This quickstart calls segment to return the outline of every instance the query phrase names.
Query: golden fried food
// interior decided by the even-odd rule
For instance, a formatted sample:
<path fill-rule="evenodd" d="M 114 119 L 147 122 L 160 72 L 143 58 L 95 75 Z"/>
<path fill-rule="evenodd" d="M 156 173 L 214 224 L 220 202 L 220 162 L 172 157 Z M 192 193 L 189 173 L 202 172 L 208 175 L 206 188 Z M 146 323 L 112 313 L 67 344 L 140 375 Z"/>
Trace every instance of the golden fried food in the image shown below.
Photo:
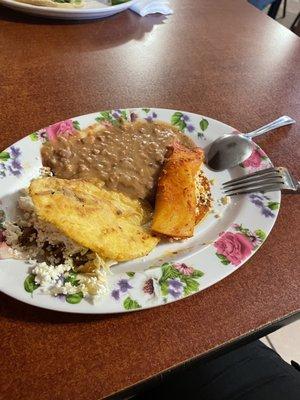
<path fill-rule="evenodd" d="M 50 177 L 32 180 L 29 191 L 39 218 L 52 224 L 62 233 L 77 243 L 95 252 L 105 259 L 120 261 L 124 261 L 147 255 L 157 244 L 159 239 L 151 235 L 143 225 L 150 219 L 151 215 L 148 209 L 137 200 L 133 200 L 121 193 L 105 190 L 101 184 L 86 180 L 67 180 Z"/>
<path fill-rule="evenodd" d="M 177 143 L 170 148 L 165 160 L 162 172 L 159 178 L 155 205 L 155 209 L 152 227 L 153 232 L 161 234 L 177 239 L 183 239 L 193 236 L 195 224 L 201 220 L 206 214 L 209 209 L 209 205 L 202 202 L 209 191 L 209 185 L 208 181 L 201 173 L 201 169 L 204 159 L 204 154 L 203 150 L 199 148 L 189 149 Z"/>

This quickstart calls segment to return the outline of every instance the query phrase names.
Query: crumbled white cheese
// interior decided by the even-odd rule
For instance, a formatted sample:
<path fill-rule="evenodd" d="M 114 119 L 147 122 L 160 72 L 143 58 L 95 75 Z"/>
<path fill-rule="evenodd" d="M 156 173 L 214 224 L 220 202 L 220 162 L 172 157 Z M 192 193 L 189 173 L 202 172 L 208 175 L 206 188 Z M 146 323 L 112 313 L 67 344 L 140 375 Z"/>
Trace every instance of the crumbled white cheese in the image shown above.
<path fill-rule="evenodd" d="M 78 273 L 76 277 L 78 284 L 73 286 L 71 282 L 66 282 L 63 280 L 69 276 L 69 272 L 72 268 L 71 263 L 67 263 L 54 266 L 48 265 L 45 263 L 40 263 L 33 268 L 32 272 L 35 276 L 35 282 L 40 285 L 41 289 L 45 292 L 56 296 L 61 294 L 65 295 L 69 295 L 82 292 L 83 297 L 90 296 L 96 302 L 101 296 L 107 292 L 107 271 L 102 268 L 97 269 L 91 273 Z"/>
<path fill-rule="evenodd" d="M 55 296 L 59 295 L 60 294 L 68 295 L 69 294 L 74 294 L 79 292 L 82 291 L 80 287 L 78 286 L 73 286 L 70 282 L 66 282 L 64 285 L 62 282 L 58 281 L 55 285 L 49 289 L 49 293 Z"/>
<path fill-rule="evenodd" d="M 84 296 L 88 294 L 89 295 L 93 296 L 93 300 L 98 300 L 100 296 L 101 296 L 107 292 L 106 278 L 103 273 L 103 270 L 102 273 L 95 276 L 89 277 L 85 275 L 80 277 L 80 284 L 79 286 Z"/>
<path fill-rule="evenodd" d="M 32 272 L 35 276 L 35 282 L 40 285 L 43 286 L 55 285 L 60 276 L 71 269 L 71 265 L 61 264 L 56 266 L 48 265 L 44 262 L 36 265 L 36 266 L 32 271 Z"/>

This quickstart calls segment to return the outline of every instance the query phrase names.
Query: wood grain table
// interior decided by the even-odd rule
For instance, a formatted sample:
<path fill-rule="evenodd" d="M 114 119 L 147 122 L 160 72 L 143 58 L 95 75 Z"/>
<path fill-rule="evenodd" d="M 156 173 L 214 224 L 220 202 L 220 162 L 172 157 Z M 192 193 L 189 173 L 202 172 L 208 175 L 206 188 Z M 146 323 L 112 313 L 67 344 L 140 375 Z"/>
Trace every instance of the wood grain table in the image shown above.
<path fill-rule="evenodd" d="M 174 15 L 167 17 L 155 15 L 142 18 L 129 11 L 105 20 L 82 22 L 67 22 L 36 19 L 0 7 L 0 140 L 2 149 L 36 129 L 69 117 L 111 108 L 143 106 L 182 109 L 213 117 L 244 131 L 253 129 L 285 114 L 295 118 L 298 124 L 256 139 L 277 166 L 284 165 L 299 177 L 300 66 L 300 40 L 292 33 L 242 0 L 184 0 L 173 0 Z M 0 295 L 1 352 L 0 397 L 6 400 L 26 399 L 53 400 L 96 400 L 114 395 L 192 360 L 211 355 L 262 335 L 299 316 L 300 303 L 299 238 L 299 200 L 297 196 L 285 195 L 276 225 L 266 243 L 250 261 L 227 278 L 199 294 L 166 306 L 128 314 L 97 316 L 70 315 L 43 310 L 20 303 L 4 295 Z"/>

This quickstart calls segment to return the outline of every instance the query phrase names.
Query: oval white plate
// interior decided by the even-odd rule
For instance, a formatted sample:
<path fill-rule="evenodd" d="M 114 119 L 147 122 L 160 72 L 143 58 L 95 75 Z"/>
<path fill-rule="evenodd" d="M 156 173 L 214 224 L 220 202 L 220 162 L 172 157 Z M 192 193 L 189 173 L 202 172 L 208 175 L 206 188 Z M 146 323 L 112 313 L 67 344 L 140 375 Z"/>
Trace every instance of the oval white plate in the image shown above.
<path fill-rule="evenodd" d="M 221 183 L 228 180 L 271 165 L 270 160 L 260 148 L 253 143 L 253 153 L 243 166 L 238 166 L 230 171 L 214 172 L 204 167 L 205 174 L 213 181 L 212 192 L 214 203 L 213 212 L 196 228 L 194 237 L 185 241 L 159 245 L 146 257 L 119 264 L 111 268 L 112 274 L 109 278 L 109 291 L 96 305 L 84 300 L 75 306 L 63 300 L 41 293 L 38 289 L 31 295 L 24 290 L 23 283 L 28 271 L 28 266 L 24 261 L 8 260 L 0 260 L 0 289 L 5 293 L 17 299 L 32 305 L 60 311 L 80 313 L 112 313 L 153 307 L 177 300 L 205 289 L 229 275 L 242 265 L 259 249 L 274 225 L 280 205 L 280 192 L 267 193 L 263 195 L 259 193 L 233 197 L 229 204 L 222 204 Z M 7 219 L 14 217 L 19 190 L 27 186 L 32 178 L 38 176 L 41 165 L 40 147 L 47 134 L 47 127 L 31 134 L 0 153 L 0 175 L 1 185 L 0 206 L 5 213 Z M 182 111 L 148 108 L 138 108 L 95 113 L 70 119 L 64 125 L 56 124 L 55 129 L 63 130 L 65 126 L 73 126 L 77 129 L 83 129 L 99 120 L 108 119 L 113 120 L 121 115 L 129 120 L 140 118 L 151 120 L 160 120 L 175 124 L 195 141 L 203 149 L 212 141 L 224 134 L 235 130 L 231 127 L 210 118 Z"/>
<path fill-rule="evenodd" d="M 26 13 L 27 14 L 45 17 L 50 18 L 70 20 L 98 19 L 108 17 L 123 11 L 127 9 L 139 0 L 132 0 L 128 2 L 121 4 L 113 6 L 108 6 L 103 2 L 95 0 L 86 0 L 85 6 L 81 8 L 61 8 L 47 7 L 37 6 L 16 1 L 12 0 L 0 0 L 0 4 L 1 4 L 14 10 Z"/>

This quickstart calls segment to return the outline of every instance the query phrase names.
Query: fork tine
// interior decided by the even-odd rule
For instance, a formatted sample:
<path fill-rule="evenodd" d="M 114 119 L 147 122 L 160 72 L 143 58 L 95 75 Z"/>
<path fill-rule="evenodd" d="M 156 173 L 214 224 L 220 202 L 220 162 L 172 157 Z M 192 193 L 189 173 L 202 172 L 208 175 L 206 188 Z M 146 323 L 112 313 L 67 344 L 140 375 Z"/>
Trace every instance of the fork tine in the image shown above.
<path fill-rule="evenodd" d="M 284 185 L 280 184 L 268 184 L 266 185 L 262 185 L 254 187 L 248 188 L 243 188 L 230 190 L 227 192 L 225 192 L 226 196 L 232 196 L 237 195 L 250 193 L 261 192 L 277 191 L 282 189 Z"/>
<path fill-rule="evenodd" d="M 261 176 L 272 173 L 280 173 L 280 171 L 279 170 L 274 168 L 275 167 L 270 167 L 272 168 L 269 168 L 252 173 L 238 178 L 233 179 L 224 183 L 223 182 L 223 186 L 237 182 L 241 180 L 243 181 L 244 180 L 250 179 L 253 177 L 257 178 L 255 177 Z"/>
<path fill-rule="evenodd" d="M 261 184 L 267 184 L 275 183 L 273 184 L 280 183 L 284 183 L 284 182 L 283 178 L 279 175 L 275 176 L 264 176 L 256 178 L 256 177 L 250 180 L 242 180 L 238 182 L 236 182 L 230 185 L 225 186 L 225 188 L 223 185 L 223 190 L 232 190 L 240 188 L 245 188 L 253 186 L 257 186 Z"/>

